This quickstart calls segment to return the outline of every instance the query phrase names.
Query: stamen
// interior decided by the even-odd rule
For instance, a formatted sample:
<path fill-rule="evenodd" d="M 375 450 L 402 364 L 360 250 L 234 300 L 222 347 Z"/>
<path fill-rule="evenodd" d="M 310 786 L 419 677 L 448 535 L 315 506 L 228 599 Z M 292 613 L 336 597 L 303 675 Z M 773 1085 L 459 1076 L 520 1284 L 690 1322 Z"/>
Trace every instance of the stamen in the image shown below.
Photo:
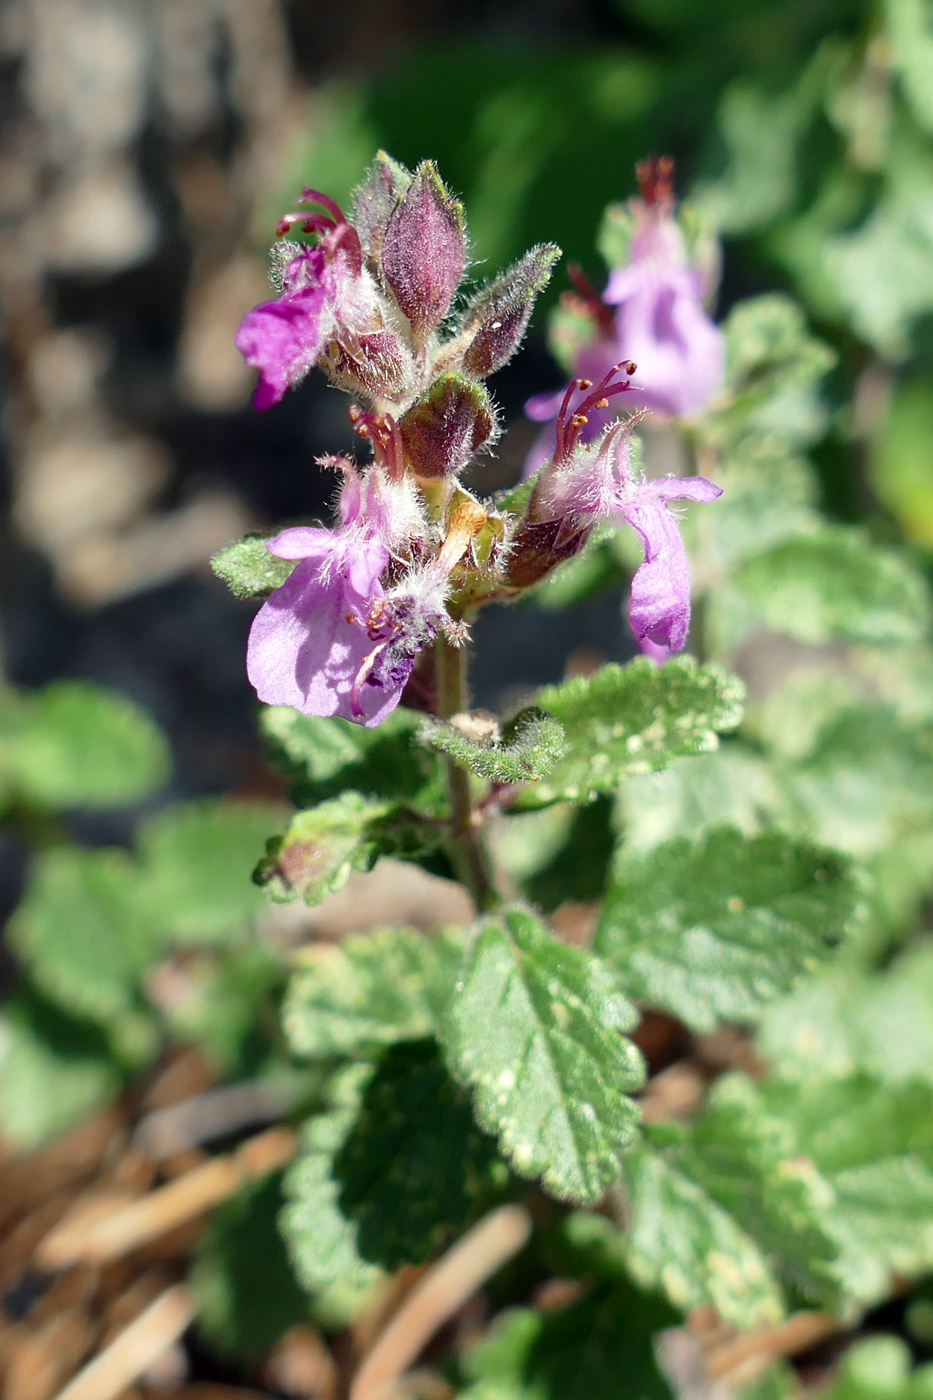
<path fill-rule="evenodd" d="M 336 227 L 334 221 L 321 214 L 310 215 L 306 212 L 292 212 L 282 216 L 276 226 L 276 236 L 280 237 L 291 231 L 296 225 L 301 224 L 304 232 L 332 232 Z"/>
<path fill-rule="evenodd" d="M 650 207 L 670 199 L 673 185 L 674 162 L 671 156 L 656 157 L 652 156 L 648 160 L 636 163 L 636 173 L 644 202 Z"/>
<path fill-rule="evenodd" d="M 317 204 L 328 210 L 336 223 L 345 223 L 346 219 L 339 205 L 330 196 L 311 188 L 305 188 L 296 202 L 300 204 Z"/>
<path fill-rule="evenodd" d="M 350 698 L 352 714 L 357 718 L 362 715 L 361 695 L 362 687 L 371 671 L 378 656 L 389 644 L 389 638 L 376 646 L 364 659 L 354 680 Z"/>
<path fill-rule="evenodd" d="M 578 301 L 582 303 L 583 310 L 596 321 L 602 334 L 607 338 L 611 338 L 614 331 L 613 309 L 605 304 L 593 284 L 592 284 L 579 264 L 571 264 L 568 268 L 568 277 L 579 295 Z"/>
<path fill-rule="evenodd" d="M 572 381 L 564 398 L 558 419 L 555 461 L 560 462 L 565 461 L 575 449 L 581 430 L 589 421 L 588 415 L 591 411 L 607 407 L 611 396 L 630 390 L 631 386 L 628 379 L 612 382 L 614 374 L 623 370 L 627 372 L 635 367 L 631 361 L 616 363 L 578 406 L 568 423 L 565 410 L 569 407 L 569 399 L 575 387 L 591 388 L 591 381 L 581 380 Z"/>

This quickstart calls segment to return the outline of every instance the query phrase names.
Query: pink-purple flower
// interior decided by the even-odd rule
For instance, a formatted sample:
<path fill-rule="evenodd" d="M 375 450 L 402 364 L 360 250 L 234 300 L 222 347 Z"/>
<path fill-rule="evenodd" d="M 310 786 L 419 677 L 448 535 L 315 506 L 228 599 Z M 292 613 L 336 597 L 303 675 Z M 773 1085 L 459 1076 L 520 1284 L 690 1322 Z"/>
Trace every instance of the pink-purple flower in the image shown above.
<path fill-rule="evenodd" d="M 671 190 L 672 162 L 667 158 L 640 163 L 637 169 L 643 197 L 628 201 L 634 226 L 629 243 L 627 264 L 613 269 L 601 297 L 577 269 L 570 269 L 578 294 L 567 294 L 574 308 L 592 324 L 592 334 L 574 351 L 574 375 L 595 381 L 619 360 L 631 360 L 636 366 L 631 392 L 630 405 L 677 417 L 688 417 L 704 409 L 722 387 L 725 373 L 725 343 L 723 334 L 707 314 L 703 301 L 709 290 L 702 270 L 690 264 L 684 237 L 674 217 L 675 202 Z M 563 390 L 530 398 L 525 409 L 531 420 L 551 424 L 559 409 Z M 526 462 L 525 475 L 531 476 L 549 456 L 553 443 L 553 430 L 547 427 L 536 441 Z M 591 415 L 583 440 L 594 440 L 613 414 Z"/>
<path fill-rule="evenodd" d="M 555 459 L 540 472 L 530 511 L 539 523 L 559 520 L 567 537 L 583 537 L 598 519 L 624 519 L 640 534 L 644 547 L 644 559 L 632 579 L 628 618 L 640 647 L 658 660 L 684 647 L 691 615 L 689 559 L 670 502 L 677 500 L 711 502 L 723 493 L 720 487 L 703 477 L 648 479 L 633 470 L 631 432 L 641 413 L 610 426 L 598 444 L 580 447 Z M 566 410 L 558 417 L 558 441 L 567 429 Z"/>

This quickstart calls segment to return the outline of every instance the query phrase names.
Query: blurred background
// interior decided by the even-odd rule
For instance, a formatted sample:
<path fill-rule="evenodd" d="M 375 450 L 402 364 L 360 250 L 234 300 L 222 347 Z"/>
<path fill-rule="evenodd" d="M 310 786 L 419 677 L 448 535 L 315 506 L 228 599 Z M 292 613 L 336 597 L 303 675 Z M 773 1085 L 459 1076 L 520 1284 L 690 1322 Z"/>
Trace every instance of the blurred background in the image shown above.
<path fill-rule="evenodd" d="M 310 0 L 4 0 L 0 9 L 0 293 L 3 310 L 3 511 L 0 582 L 3 669 L 9 683 L 32 688 L 60 676 L 88 676 L 140 700 L 168 731 L 176 754 L 172 795 L 249 789 L 262 782 L 242 653 L 253 606 L 236 602 L 206 568 L 209 555 L 246 529 L 328 514 L 328 484 L 313 458 L 351 445 L 345 400 L 316 373 L 268 414 L 250 411 L 251 378 L 232 342 L 241 315 L 266 294 L 266 250 L 277 218 L 305 182 L 344 200 L 380 144 L 409 165 L 430 155 L 466 201 L 480 277 L 539 239 L 555 239 L 600 287 L 606 276 L 595 242 L 603 206 L 633 192 L 633 162 L 652 151 L 676 156 L 680 191 L 692 194 L 725 239 L 719 313 L 750 292 L 785 287 L 803 299 L 818 331 L 840 351 L 818 461 L 827 509 L 839 519 L 868 519 L 878 537 L 905 532 L 921 551 L 933 544 L 933 39 L 924 0 L 529 0 L 506 3 L 371 0 L 332 6 Z M 622 660 L 628 651 L 616 593 L 560 614 L 484 614 L 473 683 L 477 704 L 560 676 L 575 648 Z M 513 432 L 473 483 L 486 493 L 515 480 L 534 432 L 521 413 L 526 396 L 562 382 L 544 342 L 548 307 L 567 283 L 563 263 L 524 352 L 494 385 Z"/>

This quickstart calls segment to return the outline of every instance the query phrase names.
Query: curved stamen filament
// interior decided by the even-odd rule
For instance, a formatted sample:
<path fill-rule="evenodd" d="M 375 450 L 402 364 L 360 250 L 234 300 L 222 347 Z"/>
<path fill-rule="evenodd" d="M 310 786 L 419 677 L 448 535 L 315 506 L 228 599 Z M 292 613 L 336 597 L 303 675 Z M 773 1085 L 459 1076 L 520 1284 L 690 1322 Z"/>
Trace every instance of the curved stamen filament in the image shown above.
<path fill-rule="evenodd" d="M 624 361 L 613 365 L 609 371 L 594 387 L 590 380 L 572 380 L 565 394 L 557 419 L 555 462 L 565 461 L 573 451 L 583 428 L 588 423 L 588 415 L 592 410 L 607 408 L 610 397 L 628 390 L 632 387 L 628 378 L 612 382 L 615 374 L 621 371 L 629 375 L 635 372 L 636 367 L 633 361 Z M 592 390 L 577 407 L 568 419 L 570 404 L 573 394 L 578 390 Z"/>
<path fill-rule="evenodd" d="M 317 204 L 328 210 L 336 223 L 345 223 L 346 219 L 340 207 L 331 197 L 320 191 L 310 188 L 305 188 L 296 202 L 300 204 Z"/>

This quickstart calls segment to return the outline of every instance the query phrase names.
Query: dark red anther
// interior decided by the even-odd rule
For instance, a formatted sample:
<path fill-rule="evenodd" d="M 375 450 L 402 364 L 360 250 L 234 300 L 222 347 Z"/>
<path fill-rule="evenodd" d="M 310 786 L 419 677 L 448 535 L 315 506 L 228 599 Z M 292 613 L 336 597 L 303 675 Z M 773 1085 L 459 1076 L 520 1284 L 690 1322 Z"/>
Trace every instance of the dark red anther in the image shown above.
<path fill-rule="evenodd" d="M 657 204 L 670 198 L 672 193 L 674 168 L 674 160 L 671 156 L 652 157 L 647 160 L 636 163 L 636 173 L 644 202 L 650 206 Z"/>

